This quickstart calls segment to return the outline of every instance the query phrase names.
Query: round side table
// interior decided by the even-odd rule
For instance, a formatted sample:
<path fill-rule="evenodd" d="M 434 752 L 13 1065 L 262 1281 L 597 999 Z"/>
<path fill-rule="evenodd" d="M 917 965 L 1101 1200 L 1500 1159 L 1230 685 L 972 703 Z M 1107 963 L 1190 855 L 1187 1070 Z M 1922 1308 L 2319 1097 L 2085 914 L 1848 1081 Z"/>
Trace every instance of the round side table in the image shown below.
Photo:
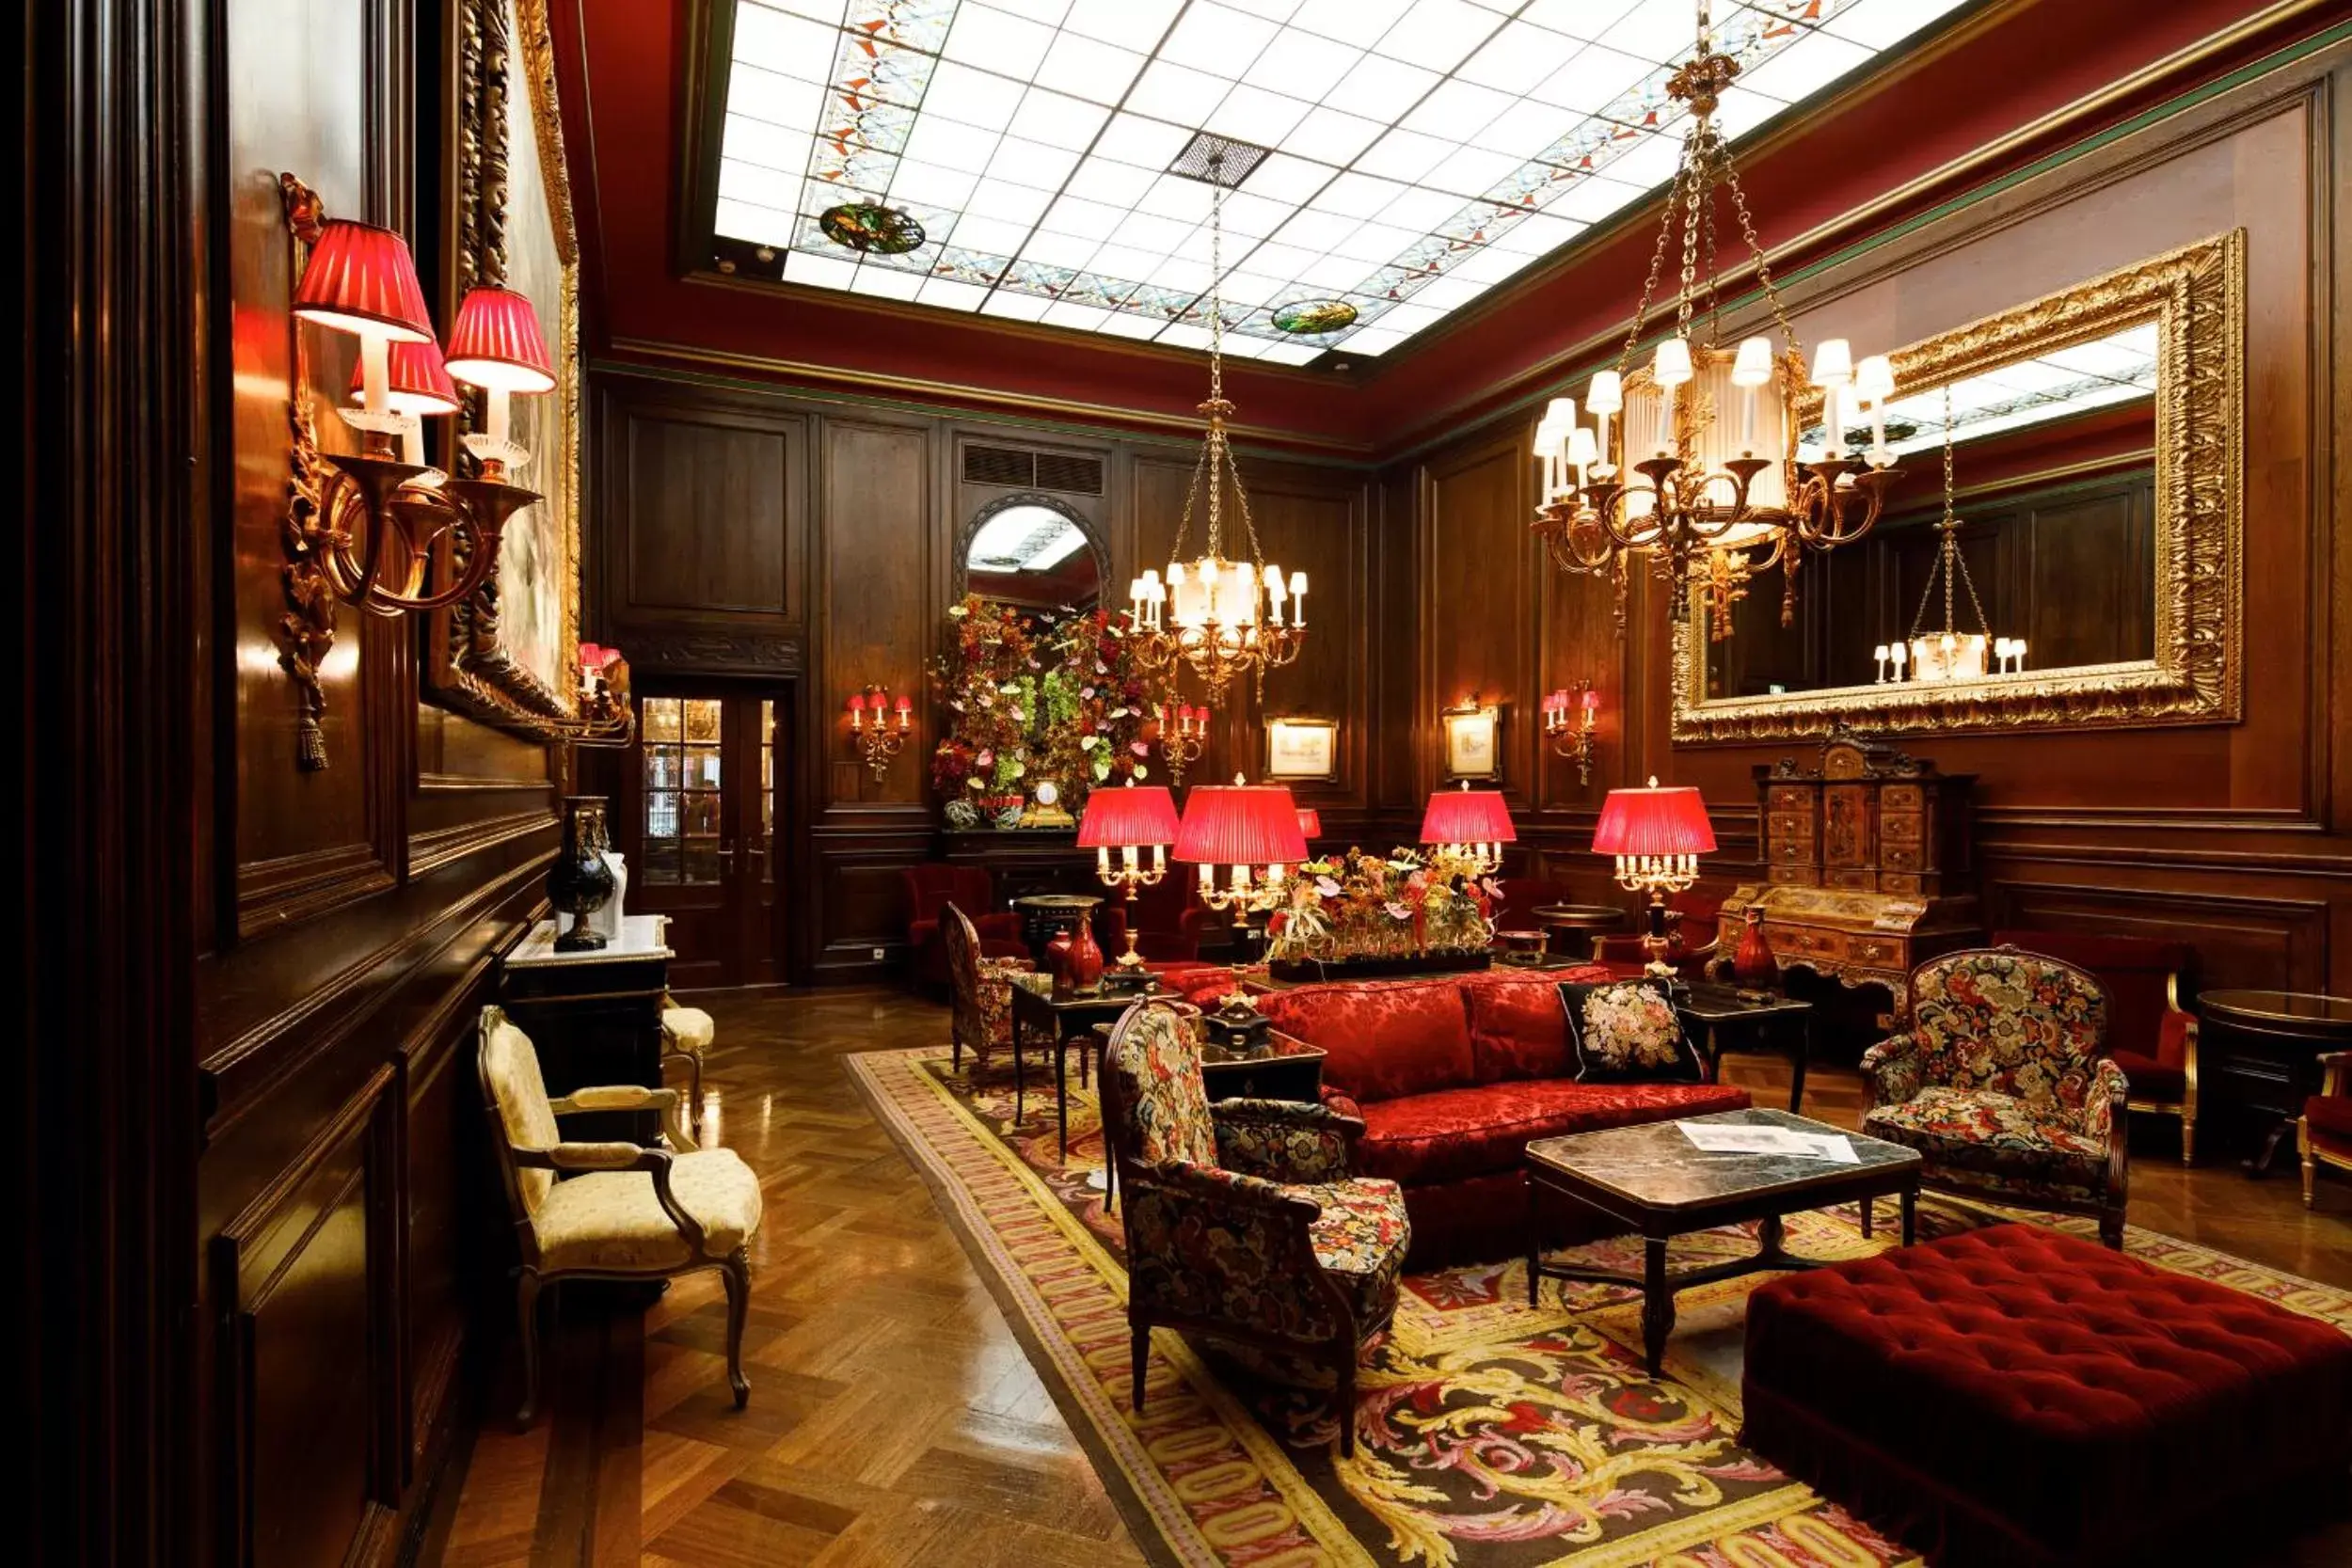
<path fill-rule="evenodd" d="M 2201 1097 L 2219 1101 L 2225 1109 L 2267 1124 L 2261 1148 L 2245 1163 L 2250 1176 L 2266 1174 L 2308 1098 L 2319 1091 L 2318 1056 L 2352 1046 L 2352 998 L 2279 990 L 2218 990 L 2203 992 L 2196 1002 L 2201 1020 L 2198 1060 Z"/>
<path fill-rule="evenodd" d="M 1548 949 L 1553 957 L 1582 958 L 1590 958 L 1590 938 L 1621 930 L 1628 923 L 1626 911 L 1615 906 L 1561 904 L 1534 907 L 1528 913 L 1549 932 Z M 1571 950 L 1581 944 L 1582 951 Z M 1587 940 L 1578 944 L 1580 936 Z"/>

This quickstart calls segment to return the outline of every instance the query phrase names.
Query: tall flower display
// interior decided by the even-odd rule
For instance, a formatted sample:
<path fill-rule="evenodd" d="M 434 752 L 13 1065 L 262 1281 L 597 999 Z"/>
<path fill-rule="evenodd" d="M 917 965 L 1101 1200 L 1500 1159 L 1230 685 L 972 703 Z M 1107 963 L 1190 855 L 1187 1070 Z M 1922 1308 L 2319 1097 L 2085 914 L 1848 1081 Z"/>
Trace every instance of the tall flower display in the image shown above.
<path fill-rule="evenodd" d="M 1025 611 L 973 594 L 949 610 L 949 646 L 933 664 L 933 686 L 948 715 L 946 730 L 932 754 L 932 778 L 954 817 L 1021 799 L 1044 780 L 1057 784 L 1064 807 L 1075 813 L 1089 789 L 1149 777 L 1151 728 L 1164 681 L 1140 669 L 1124 615 L 1095 610 L 1059 614 Z"/>
<path fill-rule="evenodd" d="M 1476 863 L 1459 855 L 1400 848 L 1384 857 L 1352 847 L 1343 855 L 1305 863 L 1288 881 L 1286 900 L 1268 919 L 1268 957 L 1276 961 L 1371 959 L 1484 952 L 1494 935 L 1493 911 L 1502 893 L 1499 880 L 1480 873 Z"/>

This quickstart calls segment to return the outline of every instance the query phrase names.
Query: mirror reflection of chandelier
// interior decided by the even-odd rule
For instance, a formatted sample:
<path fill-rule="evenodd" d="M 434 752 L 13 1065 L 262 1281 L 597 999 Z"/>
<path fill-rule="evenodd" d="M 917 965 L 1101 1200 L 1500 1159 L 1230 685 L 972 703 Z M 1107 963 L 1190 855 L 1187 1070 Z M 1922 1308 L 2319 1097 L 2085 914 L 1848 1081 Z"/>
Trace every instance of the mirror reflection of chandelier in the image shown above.
<path fill-rule="evenodd" d="M 1778 562 L 1785 574 L 1783 625 L 1793 621 L 1794 575 L 1804 548 L 1828 549 L 1861 538 L 1875 524 L 1897 471 L 1883 437 L 1883 409 L 1896 390 L 1890 362 L 1881 355 L 1855 361 L 1846 339 L 1826 339 L 1816 351 L 1809 383 L 1821 390 L 1828 438 L 1824 452 L 1800 459 L 1796 406 L 1806 373 L 1802 349 L 1774 285 L 1730 151 L 1711 118 L 1740 65 L 1715 49 L 1708 0 L 1699 0 L 1697 51 L 1668 81 L 1669 95 L 1689 104 L 1691 121 L 1631 329 L 1614 368 L 1595 373 L 1584 400 L 1593 425 L 1580 423 L 1573 398 L 1554 398 L 1538 426 L 1534 449 L 1547 469 L 1535 527 L 1554 562 L 1568 572 L 1613 577 L 1622 635 L 1629 556 L 1649 555 L 1678 617 L 1685 611 L 1684 583 L 1704 591 L 1719 633 L 1749 577 Z M 1752 336 L 1729 348 L 1720 341 L 1714 227 L 1717 187 L 1727 189 L 1740 230 L 1787 349 L 1777 356 L 1768 336 Z M 1681 237 L 1676 325 L 1646 368 L 1630 367 L 1677 227 Z M 1866 461 L 1846 456 L 1845 434 L 1864 420 L 1867 405 L 1875 435 Z"/>
<path fill-rule="evenodd" d="M 1956 515 L 1953 423 L 1950 388 L 1944 388 L 1944 509 L 1937 526 L 1938 548 L 1906 641 L 1873 647 L 1882 683 L 1887 680 L 1891 661 L 1893 680 L 1952 681 L 1983 679 L 1989 673 L 1988 655 L 1998 661 L 2001 673 L 2022 669 L 2026 647 L 2021 640 L 1994 638 L 1958 540 L 1961 520 Z M 1978 629 L 1972 633 L 1959 630 L 1956 618 L 1957 591 L 1964 587 Z M 1943 592 L 1944 629 L 1932 634 L 1922 629 L 1940 580 Z"/>
<path fill-rule="evenodd" d="M 1263 671 L 1294 662 L 1304 645 L 1305 573 L 1288 574 L 1263 559 L 1225 426 L 1234 407 L 1222 394 L 1221 214 L 1227 183 L 1223 145 L 1211 142 L 1204 166 L 1211 188 L 1211 281 L 1209 290 L 1210 395 L 1198 408 L 1208 420 L 1204 442 L 1193 473 L 1166 577 L 1152 569 L 1129 585 L 1138 660 L 1152 670 L 1192 670 L 1204 683 L 1213 702 L 1221 703 L 1228 685 L 1237 674 L 1251 673 L 1262 686 Z M 1229 561 L 1223 553 L 1224 492 L 1229 481 L 1248 556 Z M 1192 516 L 1205 488 L 1206 531 L 1201 554 L 1187 561 L 1185 550 Z"/>

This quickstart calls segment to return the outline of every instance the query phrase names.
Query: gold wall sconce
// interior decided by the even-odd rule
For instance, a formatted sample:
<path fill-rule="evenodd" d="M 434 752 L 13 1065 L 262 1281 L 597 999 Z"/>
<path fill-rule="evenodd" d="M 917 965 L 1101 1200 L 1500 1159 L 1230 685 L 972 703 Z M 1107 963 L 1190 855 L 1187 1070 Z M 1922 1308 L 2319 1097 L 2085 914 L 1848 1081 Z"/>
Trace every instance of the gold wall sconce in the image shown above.
<path fill-rule="evenodd" d="M 1207 705 L 1192 705 L 1179 702 L 1173 705 L 1161 705 L 1158 709 L 1158 739 L 1173 787 L 1182 788 L 1185 770 L 1202 758 L 1208 741 L 1211 711 Z"/>
<path fill-rule="evenodd" d="M 871 684 L 848 698 L 847 708 L 851 740 L 877 783 L 886 780 L 891 760 L 902 750 L 912 731 L 912 697 L 902 694 L 896 699 L 895 715 L 887 689 Z"/>
<path fill-rule="evenodd" d="M 1576 762 L 1581 785 L 1588 786 L 1595 752 L 1595 736 L 1600 700 L 1598 690 L 1586 682 L 1572 692 L 1565 688 L 1549 693 L 1543 701 L 1543 729 L 1554 754 Z"/>

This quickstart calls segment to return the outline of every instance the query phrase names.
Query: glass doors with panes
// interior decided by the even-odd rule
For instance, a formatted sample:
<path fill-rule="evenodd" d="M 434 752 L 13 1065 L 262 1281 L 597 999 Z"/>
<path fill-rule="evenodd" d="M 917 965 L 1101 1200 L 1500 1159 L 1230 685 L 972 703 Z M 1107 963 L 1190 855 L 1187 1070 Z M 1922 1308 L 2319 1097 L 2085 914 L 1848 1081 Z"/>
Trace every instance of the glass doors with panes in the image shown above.
<path fill-rule="evenodd" d="M 640 696 L 638 738 L 626 771 L 618 836 L 628 858 L 628 910 L 669 916 L 673 985 L 679 988 L 771 983 L 784 977 L 782 924 L 776 895 L 780 824 L 777 816 L 779 697 L 730 694 Z"/>

